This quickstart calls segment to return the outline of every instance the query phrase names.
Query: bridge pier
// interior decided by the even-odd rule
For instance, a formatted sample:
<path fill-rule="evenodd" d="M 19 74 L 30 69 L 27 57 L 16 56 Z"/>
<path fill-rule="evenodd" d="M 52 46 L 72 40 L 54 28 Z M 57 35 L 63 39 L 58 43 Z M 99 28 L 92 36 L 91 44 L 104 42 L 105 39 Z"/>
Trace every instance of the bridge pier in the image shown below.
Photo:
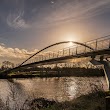
<path fill-rule="evenodd" d="M 103 68 L 106 79 L 109 91 L 110 89 L 110 61 L 104 61 L 101 56 L 100 61 L 98 61 L 94 59 L 93 58 L 90 62 L 94 65 L 98 65 L 103 67 L 101 68 Z"/>
<path fill-rule="evenodd" d="M 97 65 L 102 65 L 105 75 L 108 87 L 109 90 L 107 96 L 105 97 L 106 99 L 106 110 L 110 110 L 110 61 L 106 60 L 106 61 L 103 60 L 103 56 L 102 58 L 101 56 L 100 61 L 98 61 L 94 59 L 90 61 L 92 64 Z"/>
<path fill-rule="evenodd" d="M 100 61 L 102 65 L 103 63 L 103 67 L 106 79 L 108 85 L 109 91 L 110 89 L 110 62 L 108 61 Z"/>

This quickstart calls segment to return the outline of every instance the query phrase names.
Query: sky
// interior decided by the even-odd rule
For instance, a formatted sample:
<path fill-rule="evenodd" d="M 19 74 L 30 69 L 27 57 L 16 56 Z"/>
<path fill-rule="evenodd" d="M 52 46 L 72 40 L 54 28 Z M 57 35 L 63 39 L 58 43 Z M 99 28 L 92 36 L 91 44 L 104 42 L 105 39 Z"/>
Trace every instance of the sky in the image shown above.
<path fill-rule="evenodd" d="M 60 41 L 64 41 L 69 40 L 83 42 L 96 38 L 108 35 L 110 34 L 110 0 L 0 0 L 0 60 L 1 62 L 5 60 L 16 60 L 14 59 L 21 61 L 19 59 L 23 60 L 24 59 L 29 55 L 27 54 L 32 54 L 41 49 L 49 45 Z"/>

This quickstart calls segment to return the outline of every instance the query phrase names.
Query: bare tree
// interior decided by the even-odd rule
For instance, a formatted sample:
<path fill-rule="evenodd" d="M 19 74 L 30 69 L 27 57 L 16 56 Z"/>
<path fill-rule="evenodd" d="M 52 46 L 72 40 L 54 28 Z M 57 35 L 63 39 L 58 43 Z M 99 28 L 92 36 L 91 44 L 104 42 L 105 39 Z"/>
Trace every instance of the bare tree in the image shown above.
<path fill-rule="evenodd" d="M 9 61 L 3 61 L 2 63 L 2 67 L 0 68 L 4 69 L 13 68 L 14 67 L 14 63 L 13 63 Z"/>

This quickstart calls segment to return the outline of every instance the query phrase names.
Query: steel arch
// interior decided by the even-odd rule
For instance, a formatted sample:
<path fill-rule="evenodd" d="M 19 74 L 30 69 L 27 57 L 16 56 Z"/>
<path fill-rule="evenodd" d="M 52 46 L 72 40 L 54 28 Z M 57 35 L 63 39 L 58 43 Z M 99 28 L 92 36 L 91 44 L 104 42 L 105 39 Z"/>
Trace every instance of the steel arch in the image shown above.
<path fill-rule="evenodd" d="M 72 41 L 62 41 L 64 42 L 60 42 L 52 44 L 42 49 L 31 56 L 20 64 L 18 67 L 22 66 L 24 63 L 39 53 L 49 48 L 57 45 L 71 42 L 85 47 L 90 48 L 88 49 L 94 50 L 94 49 L 87 45 L 83 43 Z"/>

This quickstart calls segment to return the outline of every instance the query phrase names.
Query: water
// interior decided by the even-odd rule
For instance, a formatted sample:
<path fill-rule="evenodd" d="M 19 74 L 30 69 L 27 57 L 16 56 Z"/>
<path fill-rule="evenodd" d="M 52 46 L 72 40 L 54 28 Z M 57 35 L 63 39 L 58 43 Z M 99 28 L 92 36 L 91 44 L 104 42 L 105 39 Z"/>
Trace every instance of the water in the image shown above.
<path fill-rule="evenodd" d="M 59 78 L 41 78 L 23 79 L 13 79 L 9 81 L 10 80 L 3 80 L 5 79 L 0 80 L 0 96 L 3 102 L 7 102 L 8 99 L 11 104 L 11 106 L 13 105 L 15 100 L 21 105 L 27 99 L 32 98 L 36 98 L 41 97 L 46 98 L 51 100 L 55 100 L 60 102 L 62 101 L 71 100 L 78 97 L 79 96 L 83 94 L 86 94 L 92 90 L 95 86 L 96 85 L 100 88 L 104 88 L 102 89 L 107 90 L 107 85 L 104 77 L 88 77 L 90 78 L 84 77 L 63 77 Z"/>

